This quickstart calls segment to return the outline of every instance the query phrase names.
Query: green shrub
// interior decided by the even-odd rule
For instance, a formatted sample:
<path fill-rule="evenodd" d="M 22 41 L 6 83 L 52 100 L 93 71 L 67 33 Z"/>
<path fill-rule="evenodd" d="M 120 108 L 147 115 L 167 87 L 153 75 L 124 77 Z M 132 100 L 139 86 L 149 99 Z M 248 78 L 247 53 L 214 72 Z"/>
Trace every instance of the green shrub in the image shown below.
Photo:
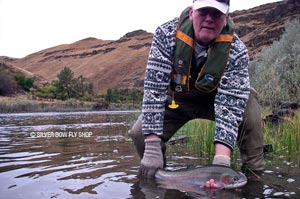
<path fill-rule="evenodd" d="M 16 75 L 16 77 L 15 77 L 17 81 L 22 87 L 24 89 L 27 91 L 29 91 L 31 87 L 32 88 L 34 86 L 34 82 L 33 78 L 27 78 L 23 75 Z"/>
<path fill-rule="evenodd" d="M 64 69 L 57 75 L 58 79 L 59 80 L 53 81 L 52 85 L 56 87 L 56 98 L 64 100 L 67 99 L 73 98 L 78 99 L 84 96 L 85 96 L 86 93 L 90 95 L 93 95 L 93 84 L 89 82 L 86 81 L 86 78 L 81 75 L 78 77 L 74 77 L 74 73 L 70 68 L 66 67 L 64 67 Z"/>
<path fill-rule="evenodd" d="M 40 89 L 39 90 L 39 91 L 34 94 L 37 95 L 39 97 L 45 98 L 49 98 L 53 99 L 56 98 L 56 90 L 57 88 L 53 85 L 49 85 L 51 86 L 46 86 Z"/>
<path fill-rule="evenodd" d="M 104 97 L 107 102 L 119 103 L 126 102 L 139 103 L 142 101 L 143 93 L 140 91 L 136 89 L 121 89 L 116 88 L 112 89 L 107 89 L 107 91 L 105 97 Z"/>
<path fill-rule="evenodd" d="M 252 86 L 259 92 L 261 99 L 275 102 L 284 101 L 289 101 L 300 102 L 300 31 L 300 24 L 298 20 L 294 20 L 287 25 L 284 33 L 279 41 L 274 42 L 272 46 L 268 48 L 263 49 L 259 56 L 252 61 L 251 60 L 249 70 Z"/>

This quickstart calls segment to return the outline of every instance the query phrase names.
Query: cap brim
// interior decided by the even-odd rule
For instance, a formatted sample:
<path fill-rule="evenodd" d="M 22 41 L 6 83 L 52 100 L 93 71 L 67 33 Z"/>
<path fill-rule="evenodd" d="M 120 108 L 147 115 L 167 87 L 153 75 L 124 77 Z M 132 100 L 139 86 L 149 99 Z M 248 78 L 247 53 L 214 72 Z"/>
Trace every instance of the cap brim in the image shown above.
<path fill-rule="evenodd" d="M 193 9 L 195 9 L 195 10 L 207 7 L 211 7 L 217 9 L 223 13 L 223 14 L 227 14 L 229 10 L 229 5 L 228 5 L 224 3 L 219 2 L 215 0 L 198 0 L 200 1 L 195 1 L 193 4 Z"/>

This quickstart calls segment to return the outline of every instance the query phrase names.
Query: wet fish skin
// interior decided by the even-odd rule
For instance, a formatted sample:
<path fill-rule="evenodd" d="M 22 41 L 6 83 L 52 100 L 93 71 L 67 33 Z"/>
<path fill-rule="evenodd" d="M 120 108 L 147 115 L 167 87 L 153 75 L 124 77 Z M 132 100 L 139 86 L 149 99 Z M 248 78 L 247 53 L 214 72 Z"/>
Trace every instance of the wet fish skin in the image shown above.
<path fill-rule="evenodd" d="M 182 184 L 186 184 L 182 186 L 194 185 L 205 186 L 206 181 L 211 180 L 209 179 L 214 179 L 219 186 L 220 184 L 220 188 L 227 189 L 232 189 L 239 188 L 243 186 L 247 183 L 247 178 L 242 172 L 237 172 L 230 168 L 221 166 L 209 166 L 207 167 L 199 167 L 197 168 L 180 170 L 176 171 L 158 170 L 155 175 L 155 179 L 160 183 L 165 184 L 171 183 Z"/>

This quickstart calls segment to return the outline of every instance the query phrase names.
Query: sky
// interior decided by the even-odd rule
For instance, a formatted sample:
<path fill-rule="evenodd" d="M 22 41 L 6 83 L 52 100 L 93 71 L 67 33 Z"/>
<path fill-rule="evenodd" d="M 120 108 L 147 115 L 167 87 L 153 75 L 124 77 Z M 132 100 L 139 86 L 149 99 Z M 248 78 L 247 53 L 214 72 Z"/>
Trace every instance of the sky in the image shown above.
<path fill-rule="evenodd" d="M 181 11 L 192 3 L 192 0 L 92 0 L 0 0 L 0 56 L 7 56 L 17 58 L 21 58 L 44 49 L 63 44 L 68 44 L 90 37 L 106 40 L 116 40 L 129 32 L 141 29 L 153 33 L 157 26 L 180 15 Z M 252 8 L 267 3 L 279 1 L 277 0 L 230 0 L 230 12 Z"/>

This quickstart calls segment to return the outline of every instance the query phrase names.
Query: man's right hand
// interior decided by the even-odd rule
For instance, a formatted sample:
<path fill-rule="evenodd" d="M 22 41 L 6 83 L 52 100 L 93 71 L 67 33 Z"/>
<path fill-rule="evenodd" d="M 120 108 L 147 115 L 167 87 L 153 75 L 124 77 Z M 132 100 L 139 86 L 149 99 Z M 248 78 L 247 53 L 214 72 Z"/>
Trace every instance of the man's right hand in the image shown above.
<path fill-rule="evenodd" d="M 163 156 L 161 146 L 161 139 L 157 137 L 153 138 L 146 138 L 145 141 L 145 149 L 143 157 L 141 161 L 141 171 L 142 175 L 149 178 L 153 178 L 156 172 L 159 168 L 163 168 Z"/>

